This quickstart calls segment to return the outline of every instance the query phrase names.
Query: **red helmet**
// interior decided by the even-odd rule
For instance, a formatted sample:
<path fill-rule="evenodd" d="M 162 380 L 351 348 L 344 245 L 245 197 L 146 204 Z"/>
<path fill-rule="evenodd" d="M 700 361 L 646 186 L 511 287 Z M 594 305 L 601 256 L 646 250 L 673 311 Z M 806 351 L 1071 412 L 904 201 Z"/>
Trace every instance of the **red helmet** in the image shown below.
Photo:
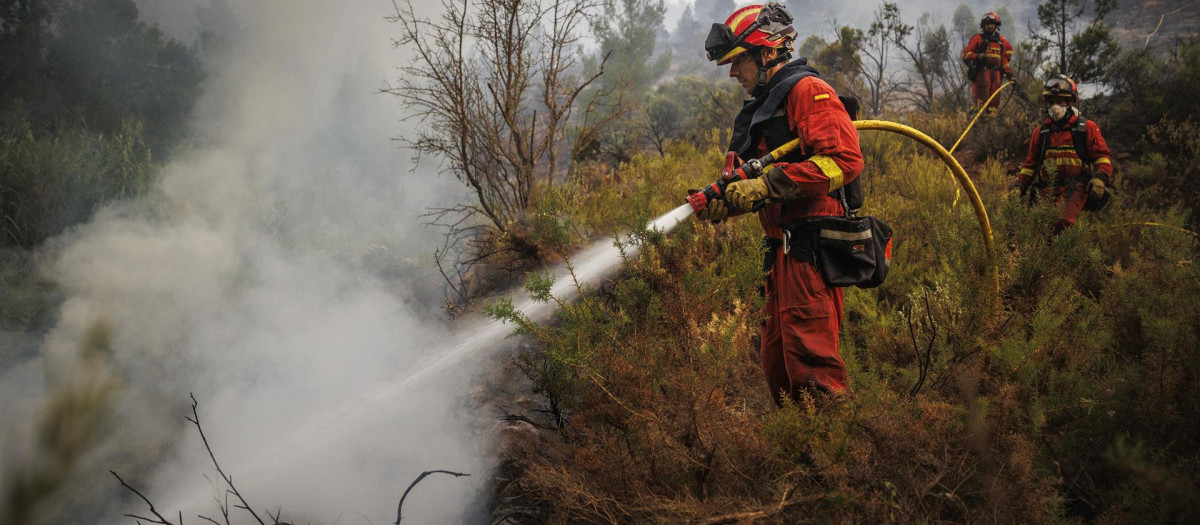
<path fill-rule="evenodd" d="M 1043 99 L 1047 102 L 1051 102 L 1059 98 L 1068 98 L 1073 105 L 1078 99 L 1078 91 L 1076 83 L 1064 74 L 1059 74 L 1047 80 L 1044 84 Z"/>
<path fill-rule="evenodd" d="M 791 25 L 793 19 L 783 6 L 776 3 L 768 3 L 764 5 L 749 5 L 737 10 L 722 24 L 713 24 L 705 43 L 705 47 L 709 60 L 715 60 L 720 65 L 727 64 L 736 56 L 751 49 L 763 47 L 777 48 L 787 46 L 790 50 L 790 44 L 795 37 L 796 31 Z"/>
<path fill-rule="evenodd" d="M 999 16 L 994 12 L 989 12 L 982 17 L 980 24 L 981 28 L 989 23 L 994 23 L 998 29 L 1002 25 L 1001 20 Z"/>

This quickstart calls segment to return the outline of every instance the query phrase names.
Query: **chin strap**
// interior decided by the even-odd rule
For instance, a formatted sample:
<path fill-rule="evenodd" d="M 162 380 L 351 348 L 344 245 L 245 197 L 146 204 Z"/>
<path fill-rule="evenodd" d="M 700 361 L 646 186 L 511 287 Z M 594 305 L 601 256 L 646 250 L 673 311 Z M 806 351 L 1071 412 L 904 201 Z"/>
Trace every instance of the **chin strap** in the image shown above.
<path fill-rule="evenodd" d="M 766 85 L 767 81 L 767 73 L 770 69 L 779 64 L 785 63 L 791 59 L 790 43 L 784 47 L 779 48 L 779 54 L 772 60 L 764 64 L 761 57 L 761 51 L 757 50 L 750 53 L 758 68 L 757 81 L 757 87 L 762 87 Z"/>

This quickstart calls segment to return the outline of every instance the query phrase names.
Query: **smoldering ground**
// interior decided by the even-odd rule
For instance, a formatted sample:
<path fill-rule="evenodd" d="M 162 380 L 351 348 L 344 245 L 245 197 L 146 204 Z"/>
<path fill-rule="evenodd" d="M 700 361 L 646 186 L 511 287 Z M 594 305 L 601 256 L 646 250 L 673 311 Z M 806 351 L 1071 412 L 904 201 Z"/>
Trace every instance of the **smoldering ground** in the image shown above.
<path fill-rule="evenodd" d="M 54 240 L 42 255 L 45 273 L 65 295 L 56 325 L 44 339 L 41 363 L 9 367 L 5 372 L 5 467 L 37 460 L 38 447 L 22 442 L 42 405 L 38 396 L 60 386 L 77 366 L 81 339 L 96 326 L 107 326 L 111 337 L 104 360 L 119 384 L 112 411 L 96 435 L 97 445 L 73 469 L 68 493 L 42 516 L 54 523 L 129 522 L 121 514 L 145 512 L 107 473 L 112 468 L 143 490 L 167 514 L 219 516 L 208 455 L 186 421 L 189 392 L 196 395 L 205 432 L 219 459 L 258 510 L 281 507 L 290 521 L 354 523 L 358 512 L 376 522 L 391 519 L 403 488 L 424 470 L 445 469 L 473 473 L 472 478 L 428 478 L 408 500 L 405 514 L 417 522 L 460 522 L 477 509 L 477 498 L 486 481 L 486 436 L 474 432 L 462 405 L 475 373 L 469 359 L 440 373 L 437 379 L 393 393 L 387 387 L 418 362 L 444 352 L 447 330 L 435 305 L 440 292 L 429 262 L 439 232 L 422 227 L 417 216 L 429 207 L 462 200 L 458 184 L 423 169 L 411 173 L 409 154 L 390 139 L 406 132 L 395 98 L 378 93 L 407 57 L 390 46 L 392 3 L 384 1 L 218 2 L 232 27 L 208 27 L 225 35 L 230 46 L 215 59 L 195 116 L 195 147 L 176 155 L 149 196 L 100 210 L 92 221 Z M 362 400 L 363 391 L 373 391 L 386 402 Z M 186 16 L 198 6 L 179 5 Z M 337 416 L 353 406 L 354 418 Z"/>

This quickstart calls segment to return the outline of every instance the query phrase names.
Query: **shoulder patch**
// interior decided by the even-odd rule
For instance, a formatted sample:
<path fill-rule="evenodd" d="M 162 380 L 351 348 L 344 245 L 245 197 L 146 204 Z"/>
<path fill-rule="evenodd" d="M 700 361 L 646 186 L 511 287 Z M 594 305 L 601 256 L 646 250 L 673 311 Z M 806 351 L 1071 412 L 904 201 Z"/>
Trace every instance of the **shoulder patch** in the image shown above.
<path fill-rule="evenodd" d="M 814 95 L 813 100 L 816 101 L 825 100 L 830 98 L 830 95 L 827 93 L 824 93 L 820 94 Z"/>

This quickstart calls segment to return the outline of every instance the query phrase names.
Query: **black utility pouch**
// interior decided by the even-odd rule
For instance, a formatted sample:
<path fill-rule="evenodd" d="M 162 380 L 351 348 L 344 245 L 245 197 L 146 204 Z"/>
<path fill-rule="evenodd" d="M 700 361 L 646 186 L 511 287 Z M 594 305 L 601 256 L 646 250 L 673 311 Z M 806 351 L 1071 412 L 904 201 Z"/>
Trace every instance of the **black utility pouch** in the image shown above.
<path fill-rule="evenodd" d="M 816 263 L 826 283 L 836 287 L 856 286 L 862 288 L 874 288 L 883 283 L 890 268 L 892 230 L 887 224 L 872 217 L 833 217 L 821 217 L 816 246 Z"/>
<path fill-rule="evenodd" d="M 872 288 L 883 284 L 890 268 L 893 230 L 885 223 L 873 217 L 860 217 L 847 205 L 846 190 L 843 186 L 836 193 L 845 211 L 843 216 L 823 216 L 803 219 L 784 228 L 788 236 L 785 245 L 799 259 L 812 261 L 828 285 L 836 287 L 856 286 L 862 288 Z"/>

